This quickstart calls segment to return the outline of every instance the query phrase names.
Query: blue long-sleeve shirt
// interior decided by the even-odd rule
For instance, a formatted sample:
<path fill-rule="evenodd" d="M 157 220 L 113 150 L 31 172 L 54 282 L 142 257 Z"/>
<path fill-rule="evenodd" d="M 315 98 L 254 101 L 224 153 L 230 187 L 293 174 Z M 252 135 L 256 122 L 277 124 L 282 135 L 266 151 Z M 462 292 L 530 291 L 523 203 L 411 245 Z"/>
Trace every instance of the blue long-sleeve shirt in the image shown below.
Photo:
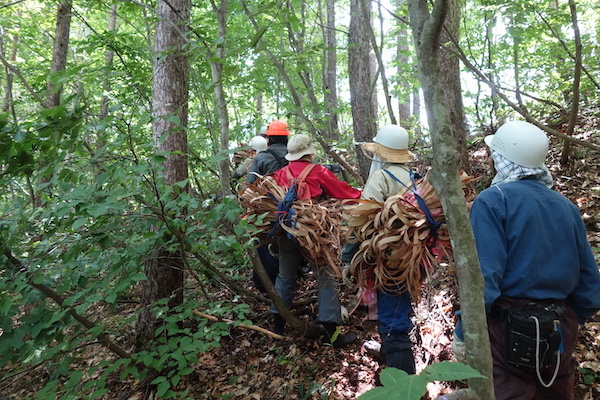
<path fill-rule="evenodd" d="M 577 207 L 563 195 L 548 188 L 533 178 L 493 186 L 480 193 L 474 202 L 471 211 L 471 220 L 485 284 L 485 305 L 488 312 L 496 299 L 501 296 L 537 299 L 563 299 L 578 315 L 580 322 L 594 315 L 600 308 L 600 273 L 586 235 L 586 230 Z"/>

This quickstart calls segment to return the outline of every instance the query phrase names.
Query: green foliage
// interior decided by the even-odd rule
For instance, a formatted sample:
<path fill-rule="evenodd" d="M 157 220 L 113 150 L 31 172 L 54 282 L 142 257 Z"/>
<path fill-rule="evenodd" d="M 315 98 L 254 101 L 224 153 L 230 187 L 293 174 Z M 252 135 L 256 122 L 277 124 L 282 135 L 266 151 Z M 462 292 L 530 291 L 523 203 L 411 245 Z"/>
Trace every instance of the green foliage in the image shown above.
<path fill-rule="evenodd" d="M 598 378 L 599 377 L 598 372 L 593 370 L 593 369 L 583 367 L 578 369 L 582 377 L 583 381 L 584 384 L 590 386 L 594 384 Z"/>
<path fill-rule="evenodd" d="M 374 388 L 365 393 L 359 397 L 362 400 L 419 400 L 425 394 L 427 390 L 426 386 L 428 382 L 439 381 L 449 381 L 464 380 L 474 378 L 486 378 L 469 366 L 455 362 L 445 361 L 427 366 L 419 375 L 409 375 L 404 371 L 394 368 L 386 368 L 382 370 L 380 377 L 381 382 L 383 386 Z"/>

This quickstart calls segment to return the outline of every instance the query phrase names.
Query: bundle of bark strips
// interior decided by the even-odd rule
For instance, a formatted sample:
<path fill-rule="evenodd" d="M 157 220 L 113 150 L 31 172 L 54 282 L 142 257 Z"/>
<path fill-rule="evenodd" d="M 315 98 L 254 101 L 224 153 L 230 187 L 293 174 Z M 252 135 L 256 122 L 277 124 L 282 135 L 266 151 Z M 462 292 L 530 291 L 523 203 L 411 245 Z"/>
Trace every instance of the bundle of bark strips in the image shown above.
<path fill-rule="evenodd" d="M 370 200 L 362 200 L 357 204 L 344 204 L 342 214 L 348 225 L 347 240 L 351 242 L 360 242 L 360 247 L 351 262 L 351 272 L 361 287 L 367 287 L 373 285 L 375 289 L 397 294 L 408 291 L 415 300 L 419 300 L 421 293 L 421 286 L 428 274 L 440 262 L 452 263 L 452 250 L 440 199 L 426 176 L 416 182 L 416 192 L 425 202 L 434 223 L 429 222 L 425 213 L 420 207 L 413 191 L 389 197 L 384 203 Z M 475 191 L 467 187 L 467 183 L 475 179 L 461 172 L 461 180 L 466 201 L 470 203 L 475 197 Z"/>
<path fill-rule="evenodd" d="M 288 189 L 282 186 L 270 175 L 260 177 L 252 184 L 244 184 L 238 194 L 239 202 L 246 210 L 242 218 L 255 227 L 262 239 L 268 236 L 274 237 L 281 234 L 288 234 L 297 241 L 304 257 L 312 264 L 329 269 L 329 272 L 337 276 L 341 276 L 341 266 L 340 255 L 343 244 L 344 233 L 342 229 L 341 202 L 336 199 L 329 199 L 318 202 L 314 200 L 295 200 L 286 216 L 278 211 L 278 204 L 283 201 Z M 282 218 L 287 216 L 291 217 L 288 223 L 275 223 L 278 218 Z"/>

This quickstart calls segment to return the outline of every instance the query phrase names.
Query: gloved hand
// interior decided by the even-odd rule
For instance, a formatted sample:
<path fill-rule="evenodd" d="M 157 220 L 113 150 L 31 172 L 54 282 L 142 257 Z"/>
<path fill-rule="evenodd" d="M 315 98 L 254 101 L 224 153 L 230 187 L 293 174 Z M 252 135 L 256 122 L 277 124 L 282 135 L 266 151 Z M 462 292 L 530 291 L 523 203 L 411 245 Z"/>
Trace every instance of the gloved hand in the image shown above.
<path fill-rule="evenodd" d="M 349 287 L 353 286 L 354 284 L 353 280 L 350 273 L 350 263 L 344 263 L 342 271 L 342 279 L 345 285 Z"/>

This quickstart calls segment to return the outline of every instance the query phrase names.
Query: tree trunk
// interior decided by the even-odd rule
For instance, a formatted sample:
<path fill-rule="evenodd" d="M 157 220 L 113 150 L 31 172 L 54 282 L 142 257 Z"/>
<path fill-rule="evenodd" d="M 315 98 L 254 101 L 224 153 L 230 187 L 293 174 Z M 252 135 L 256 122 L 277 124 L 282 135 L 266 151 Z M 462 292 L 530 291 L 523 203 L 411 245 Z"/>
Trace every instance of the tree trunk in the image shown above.
<path fill-rule="evenodd" d="M 164 169 L 164 183 L 169 186 L 188 179 L 188 149 L 186 128 L 188 117 L 188 81 L 189 61 L 184 51 L 187 38 L 186 32 L 190 17 L 190 0 L 159 0 L 156 7 L 157 21 L 155 39 L 155 52 L 153 56 L 153 110 L 154 114 L 153 133 L 155 143 L 158 150 L 165 153 L 167 158 L 163 165 Z M 184 272 L 183 251 L 170 251 L 160 246 L 146 264 L 146 274 L 148 279 L 145 283 L 140 304 L 145 308 L 138 321 L 138 343 L 144 344 L 154 337 L 156 322 L 154 315 L 150 311 L 150 306 L 159 299 L 170 298 L 168 306 L 173 307 L 183 302 L 183 282 Z M 187 185 L 179 190 L 185 193 L 188 189 Z M 173 240 L 173 237 L 165 237 L 165 241 Z"/>
<path fill-rule="evenodd" d="M 370 16 L 370 8 L 368 13 L 363 13 L 361 4 L 364 0 L 351 0 L 348 46 L 348 62 L 350 95 L 354 137 L 357 142 L 370 142 L 376 134 L 377 128 L 377 106 L 376 97 L 372 87 L 373 78 L 369 29 L 370 20 L 365 20 L 365 14 Z M 365 182 L 369 172 L 371 160 L 367 158 L 357 146 L 360 174 Z"/>
<path fill-rule="evenodd" d="M 408 31 L 403 27 L 398 27 L 396 38 L 397 47 L 396 48 L 396 65 L 398 65 L 398 76 L 405 76 L 409 74 L 406 72 L 411 70 L 411 63 L 408 54 Z M 410 101 L 412 90 L 410 83 L 407 79 L 400 79 L 399 86 L 400 84 L 401 92 L 398 96 L 399 125 L 411 131 L 411 112 Z M 402 21 L 401 24 L 405 24 Z"/>
<path fill-rule="evenodd" d="M 577 120 L 579 108 L 580 90 L 580 85 L 582 69 L 582 44 L 577 15 L 576 5 L 574 0 L 569 0 L 569 4 L 575 40 L 575 63 L 572 96 L 571 109 L 566 134 L 570 136 L 573 134 Z M 561 157 L 561 165 L 566 166 L 568 163 L 570 151 L 570 141 L 565 141 Z"/>
<path fill-rule="evenodd" d="M 483 297 L 483 279 L 479 265 L 475 243 L 459 178 L 459 156 L 455 139 L 452 133 L 450 118 L 446 103 L 443 79 L 439 63 L 440 35 L 450 0 L 437 0 L 430 14 L 426 0 L 408 0 L 410 20 L 417 54 L 419 77 L 423 90 L 434 153 L 433 162 L 432 181 L 440 197 L 452 242 L 459 283 L 461 308 L 463 312 L 463 320 L 468 363 L 482 374 L 490 379 L 470 379 L 469 385 L 481 399 L 494 399 L 491 355 Z"/>
<path fill-rule="evenodd" d="M 397 120 L 395 116 L 392 104 L 392 99 L 389 90 L 389 86 L 384 62 L 381 49 L 383 49 L 384 33 L 382 25 L 383 17 L 381 13 L 381 7 L 379 4 L 379 14 L 380 28 L 381 44 L 378 44 L 375 34 L 371 24 L 367 24 L 368 32 L 376 61 L 378 66 L 378 72 L 374 75 L 375 81 L 379 75 L 381 78 L 381 84 L 386 105 L 388 111 L 389 123 L 393 124 L 397 124 Z M 362 2 L 361 8 L 363 13 L 363 17 L 365 20 L 369 20 L 370 10 L 366 2 Z"/>
<path fill-rule="evenodd" d="M 103 83 L 103 93 L 101 101 L 99 120 L 101 121 L 107 118 L 109 106 L 109 98 L 108 94 L 111 92 L 110 73 L 107 71 L 112 71 L 113 67 L 114 51 L 112 48 L 107 48 L 105 55 L 105 65 L 107 73 L 105 75 Z M 117 5 L 113 4 L 110 9 L 108 25 L 108 32 L 114 32 L 116 28 L 117 12 Z M 99 149 L 104 146 L 104 139 L 100 131 L 97 139 L 97 143 L 96 147 Z"/>
<path fill-rule="evenodd" d="M 227 30 L 228 8 L 228 0 L 220 0 L 218 7 L 214 1 L 210 1 L 217 18 L 217 48 L 213 55 L 209 50 L 211 72 L 213 87 L 213 91 L 217 105 L 217 110 L 219 121 L 219 136 L 220 150 L 224 155 L 228 154 L 229 144 L 229 118 L 223 82 L 223 65 L 225 54 L 225 42 Z M 221 193 L 224 197 L 232 193 L 230 181 L 230 163 L 228 157 L 219 162 L 219 177 L 221 188 Z"/>
<path fill-rule="evenodd" d="M 337 82 L 337 54 L 336 50 L 337 46 L 336 38 L 335 15 L 335 0 L 326 0 L 326 25 L 324 31 L 325 48 L 323 81 L 325 106 L 328 117 L 326 120 L 327 125 L 325 137 L 330 140 L 339 140 L 338 111 Z"/>
<path fill-rule="evenodd" d="M 53 53 L 50 72 L 50 78 L 47 84 L 47 89 L 46 106 L 49 108 L 60 105 L 61 87 L 52 82 L 53 77 L 52 75 L 65 69 L 67 60 L 69 41 L 72 4 L 72 0 L 63 0 L 58 3 L 57 16 Z"/>
<path fill-rule="evenodd" d="M 458 41 L 461 16 L 461 6 L 458 0 L 450 0 L 448 10 L 444 24 L 444 29 L 441 35 L 441 43 L 445 45 L 440 50 L 440 65 L 448 110 L 452 132 L 458 146 L 460 168 L 470 174 L 471 169 L 469 159 L 467 152 L 465 119 L 464 112 L 461 86 L 460 67 L 460 61 L 456 53 L 455 45 Z"/>
<path fill-rule="evenodd" d="M 15 124 L 17 124 L 17 117 L 13 101 L 13 88 L 14 74 L 6 64 L 4 67 L 6 76 L 5 91 L 3 99 L 2 112 L 10 112 L 11 115 Z M 19 40 L 19 36 L 15 35 L 12 39 L 10 55 L 8 61 L 12 64 L 14 64 L 17 58 Z M 0 52 L 4 58 L 5 53 L 4 40 L 6 37 L 3 31 L 0 34 L 0 45 L 1 47 Z M 19 11 L 18 15 L 20 16 L 21 12 Z"/>

